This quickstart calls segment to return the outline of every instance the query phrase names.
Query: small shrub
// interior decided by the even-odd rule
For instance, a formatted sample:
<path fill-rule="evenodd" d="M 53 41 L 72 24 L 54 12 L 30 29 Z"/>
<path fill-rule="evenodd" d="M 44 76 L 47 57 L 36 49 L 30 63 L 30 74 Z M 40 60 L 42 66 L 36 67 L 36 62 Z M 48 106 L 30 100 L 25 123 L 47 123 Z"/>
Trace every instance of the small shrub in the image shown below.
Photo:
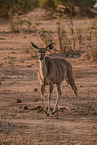
<path fill-rule="evenodd" d="M 32 29 L 32 24 L 30 20 L 28 19 L 27 21 L 24 17 L 23 19 L 15 16 L 10 20 L 10 27 L 12 32 L 22 32 L 20 33 L 27 31 L 31 31 Z"/>
<path fill-rule="evenodd" d="M 97 61 L 97 46 L 93 48 L 93 46 L 91 46 L 91 48 L 86 51 L 82 56 L 81 59 L 84 60 Z"/>

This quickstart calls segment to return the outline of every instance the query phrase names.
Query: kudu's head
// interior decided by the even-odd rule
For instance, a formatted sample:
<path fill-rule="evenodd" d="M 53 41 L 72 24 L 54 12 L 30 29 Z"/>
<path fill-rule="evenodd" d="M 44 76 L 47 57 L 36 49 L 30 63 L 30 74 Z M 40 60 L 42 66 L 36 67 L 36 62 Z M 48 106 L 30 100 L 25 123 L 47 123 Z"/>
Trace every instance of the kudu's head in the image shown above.
<path fill-rule="evenodd" d="M 31 46 L 32 44 L 33 48 L 37 49 L 38 53 L 38 57 L 39 61 L 43 61 L 45 57 L 45 53 L 49 50 L 53 49 L 53 44 L 51 43 L 47 46 L 45 47 L 47 48 L 40 48 L 33 43 L 31 41 Z"/>

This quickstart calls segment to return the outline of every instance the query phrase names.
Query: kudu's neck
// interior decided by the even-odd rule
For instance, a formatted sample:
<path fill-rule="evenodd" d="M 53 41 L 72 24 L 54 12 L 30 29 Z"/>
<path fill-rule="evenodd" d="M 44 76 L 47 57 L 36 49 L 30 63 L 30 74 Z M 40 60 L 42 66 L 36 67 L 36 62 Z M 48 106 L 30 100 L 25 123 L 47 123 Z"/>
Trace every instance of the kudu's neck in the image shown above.
<path fill-rule="evenodd" d="M 41 61 L 40 59 L 39 61 L 39 71 L 42 79 L 45 79 L 47 72 L 47 70 L 45 62 L 45 58 Z"/>

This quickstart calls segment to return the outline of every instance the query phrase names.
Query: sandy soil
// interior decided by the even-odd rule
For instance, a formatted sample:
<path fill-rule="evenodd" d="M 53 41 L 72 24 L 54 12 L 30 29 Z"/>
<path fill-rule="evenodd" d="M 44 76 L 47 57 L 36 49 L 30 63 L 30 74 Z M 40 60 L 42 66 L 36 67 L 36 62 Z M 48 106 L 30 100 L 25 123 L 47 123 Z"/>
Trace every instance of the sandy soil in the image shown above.
<path fill-rule="evenodd" d="M 40 97 L 40 86 L 39 82 L 37 78 L 38 70 L 38 62 L 37 57 L 30 53 L 25 53 L 21 47 L 24 43 L 29 44 L 31 40 L 39 44 L 38 39 L 34 34 L 5 33 L 3 31 L 0 35 L 0 145 L 36 145 L 43 144 L 52 145 L 56 144 L 60 145 L 71 144 L 75 144 L 80 145 L 85 144 L 89 144 L 97 145 L 97 62 L 85 62 L 78 58 L 66 58 L 72 64 L 74 72 L 74 76 L 81 100 L 81 104 L 78 112 L 75 111 L 76 107 L 75 96 L 71 88 L 67 85 L 65 81 L 62 83 L 61 87 L 62 91 L 62 95 L 58 106 L 58 110 L 55 115 L 50 115 L 48 118 L 43 112 L 42 105 Z M 52 94 L 51 109 L 53 108 L 56 100 L 56 89 L 55 87 Z M 48 89 L 46 89 L 45 100 L 46 105 L 47 107 L 48 96 L 47 98 L 48 93 Z M 3 28 L 7 28 L 8 26 Z"/>

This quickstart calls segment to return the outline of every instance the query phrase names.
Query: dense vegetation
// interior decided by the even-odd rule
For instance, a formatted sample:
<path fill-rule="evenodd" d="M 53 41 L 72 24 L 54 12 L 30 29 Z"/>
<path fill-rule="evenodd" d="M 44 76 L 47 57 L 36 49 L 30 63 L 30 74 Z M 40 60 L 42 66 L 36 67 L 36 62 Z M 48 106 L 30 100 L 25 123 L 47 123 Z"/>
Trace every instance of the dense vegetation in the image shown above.
<path fill-rule="evenodd" d="M 46 8 L 50 9 L 48 8 L 53 8 L 55 11 L 55 8 L 59 5 L 63 5 L 64 7 L 64 12 L 66 12 L 70 14 L 75 15 L 76 13 L 76 9 L 78 9 L 81 14 L 85 14 L 86 12 L 89 8 L 93 8 L 93 7 L 96 2 L 96 0 L 39 0 L 40 7 L 48 9 Z"/>
<path fill-rule="evenodd" d="M 38 0 L 0 0 L 0 15 L 3 16 L 8 16 L 9 14 L 10 9 L 12 12 L 12 10 L 17 12 L 20 11 L 23 13 L 26 13 L 32 10 L 38 6 Z"/>
<path fill-rule="evenodd" d="M 96 2 L 96 0 L 0 0 L 0 15 L 3 16 L 8 16 L 8 14 L 11 8 L 12 11 L 12 9 L 16 11 L 23 11 L 21 12 L 26 13 L 32 10 L 37 7 L 45 8 L 46 9 L 56 11 L 57 6 L 59 5 L 63 5 L 64 7 L 64 13 L 68 13 L 74 15 L 76 14 L 76 7 L 79 11 L 80 14 L 80 11 L 82 15 L 83 14 L 88 13 L 86 12 L 90 9 L 88 8 L 92 8 Z"/>

